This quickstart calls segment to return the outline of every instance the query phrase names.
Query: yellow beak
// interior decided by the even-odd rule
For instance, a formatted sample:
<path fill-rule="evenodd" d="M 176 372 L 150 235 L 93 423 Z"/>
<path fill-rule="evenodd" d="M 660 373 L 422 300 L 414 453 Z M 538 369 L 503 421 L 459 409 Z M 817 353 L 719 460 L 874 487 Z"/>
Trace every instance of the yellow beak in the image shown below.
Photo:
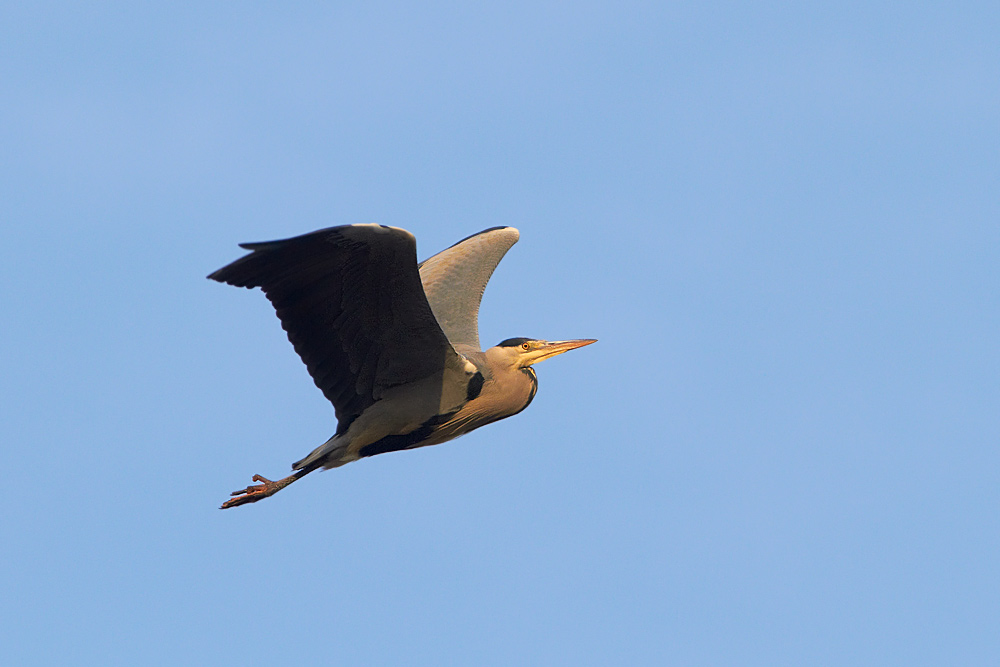
<path fill-rule="evenodd" d="M 579 348 L 597 342 L 597 339 L 575 339 L 577 340 L 558 341 L 546 342 L 532 353 L 530 363 L 536 363 L 571 350 Z"/>

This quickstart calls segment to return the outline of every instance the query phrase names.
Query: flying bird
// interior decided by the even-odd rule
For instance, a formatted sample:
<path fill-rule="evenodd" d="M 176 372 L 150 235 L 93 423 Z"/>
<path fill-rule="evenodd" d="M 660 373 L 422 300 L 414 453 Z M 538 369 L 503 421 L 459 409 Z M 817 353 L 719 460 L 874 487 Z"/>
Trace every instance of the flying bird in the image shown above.
<path fill-rule="evenodd" d="M 372 224 L 333 227 L 284 240 L 239 245 L 252 252 L 209 275 L 209 279 L 240 287 L 261 288 L 274 307 L 284 330 L 314 381 L 334 407 L 338 423 L 335 435 L 292 466 L 294 473 L 276 482 L 254 474 L 256 484 L 232 493 L 221 509 L 261 501 L 315 470 L 334 468 L 368 456 L 442 443 L 524 410 L 534 398 L 539 383 L 532 364 L 597 341 L 590 339 L 548 341 L 518 336 L 482 351 L 478 333 L 478 312 L 484 289 L 495 268 L 520 235 L 514 227 L 493 227 L 467 238 L 418 264 L 415 237 L 404 229 Z"/>

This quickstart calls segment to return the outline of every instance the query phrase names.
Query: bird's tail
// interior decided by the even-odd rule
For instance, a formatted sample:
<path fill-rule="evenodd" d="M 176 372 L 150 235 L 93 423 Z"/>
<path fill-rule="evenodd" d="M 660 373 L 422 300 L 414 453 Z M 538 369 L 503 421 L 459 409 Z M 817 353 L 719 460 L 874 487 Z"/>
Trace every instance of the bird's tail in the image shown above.
<path fill-rule="evenodd" d="M 321 467 L 326 469 L 338 467 L 355 459 L 347 458 L 348 441 L 341 436 L 335 435 L 327 441 L 312 451 L 309 455 L 293 464 L 292 469 L 298 471 L 311 471 Z"/>

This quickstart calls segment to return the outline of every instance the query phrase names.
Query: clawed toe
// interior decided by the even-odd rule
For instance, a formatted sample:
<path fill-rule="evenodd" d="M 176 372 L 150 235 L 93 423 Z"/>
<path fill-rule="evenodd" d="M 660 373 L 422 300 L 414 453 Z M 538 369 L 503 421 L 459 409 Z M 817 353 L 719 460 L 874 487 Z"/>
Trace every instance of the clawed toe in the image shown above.
<path fill-rule="evenodd" d="M 262 484 L 252 485 L 240 490 L 231 493 L 232 498 L 223 503 L 220 509 L 225 509 L 257 501 L 270 496 L 278 490 L 274 482 L 259 475 L 254 475 L 251 481 L 258 482 L 263 482 Z"/>
<path fill-rule="evenodd" d="M 259 501 L 276 493 L 300 477 L 301 475 L 295 474 L 277 481 L 272 481 L 256 473 L 251 480 L 262 484 L 248 486 L 244 489 L 232 492 L 233 497 L 222 504 L 220 509 L 225 509 Z"/>

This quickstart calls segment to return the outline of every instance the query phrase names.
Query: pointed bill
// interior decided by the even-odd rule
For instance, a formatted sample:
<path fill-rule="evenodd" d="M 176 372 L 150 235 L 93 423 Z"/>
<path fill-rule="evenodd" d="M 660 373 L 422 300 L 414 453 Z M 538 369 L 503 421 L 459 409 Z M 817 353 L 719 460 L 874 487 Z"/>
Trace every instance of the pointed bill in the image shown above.
<path fill-rule="evenodd" d="M 556 341 L 547 342 L 537 350 L 537 355 L 534 359 L 533 364 L 571 350 L 579 348 L 597 342 L 596 339 L 574 339 L 576 340 Z"/>

